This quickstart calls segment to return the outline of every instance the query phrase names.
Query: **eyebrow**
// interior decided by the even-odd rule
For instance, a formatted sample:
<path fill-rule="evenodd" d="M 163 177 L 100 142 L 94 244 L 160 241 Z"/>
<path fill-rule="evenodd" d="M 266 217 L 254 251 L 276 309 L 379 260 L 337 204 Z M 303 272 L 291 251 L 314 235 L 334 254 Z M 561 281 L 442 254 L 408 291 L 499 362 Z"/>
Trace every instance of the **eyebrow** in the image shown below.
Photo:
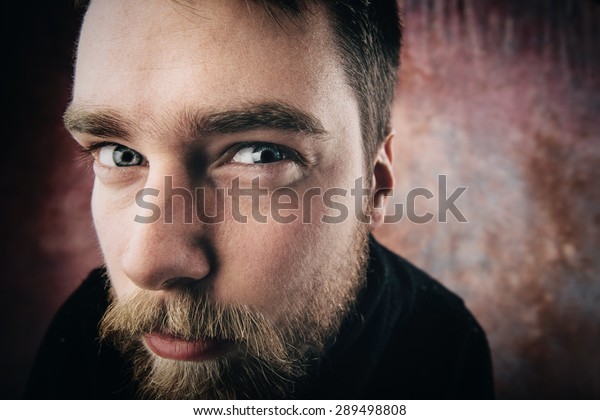
<path fill-rule="evenodd" d="M 267 103 L 250 104 L 236 108 L 219 111 L 208 111 L 189 109 L 180 114 L 176 119 L 179 130 L 197 137 L 201 137 L 211 134 L 230 134 L 261 129 L 285 131 L 314 136 L 321 136 L 327 133 L 318 118 L 290 104 L 279 102 L 265 102 Z M 119 113 L 109 109 L 100 109 L 94 110 L 90 107 L 71 104 L 67 109 L 64 115 L 64 124 L 69 131 L 89 134 L 102 138 L 120 138 L 126 140 L 130 139 L 135 126 L 126 118 L 122 117 Z"/>
<path fill-rule="evenodd" d="M 90 111 L 85 107 L 81 107 L 71 104 L 68 107 L 63 116 L 64 125 L 66 129 L 72 132 L 86 133 L 101 138 L 118 138 L 127 139 L 131 136 L 132 126 L 116 112 L 109 110 L 102 110 Z"/>
<path fill-rule="evenodd" d="M 192 112 L 186 114 L 184 124 L 193 128 L 193 132 L 197 134 L 210 133 L 234 133 L 262 129 L 280 130 L 315 135 L 321 135 L 327 133 L 317 118 L 291 105 L 279 102 L 271 102 L 269 103 L 253 104 L 235 109 L 209 113 L 198 113 Z"/>

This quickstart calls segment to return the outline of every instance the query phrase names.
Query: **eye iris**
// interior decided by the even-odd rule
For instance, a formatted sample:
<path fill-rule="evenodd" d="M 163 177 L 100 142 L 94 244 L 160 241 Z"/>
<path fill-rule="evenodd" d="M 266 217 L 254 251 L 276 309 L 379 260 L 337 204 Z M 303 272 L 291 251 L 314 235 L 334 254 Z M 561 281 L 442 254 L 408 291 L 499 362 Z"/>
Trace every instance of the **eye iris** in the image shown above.
<path fill-rule="evenodd" d="M 261 148 L 258 152 L 259 156 L 260 156 L 259 160 L 263 163 L 270 163 L 278 161 L 283 159 L 283 155 L 281 151 L 281 150 L 276 149 L 272 148 Z"/>
<path fill-rule="evenodd" d="M 124 147 L 116 147 L 113 153 L 113 159 L 117 166 L 127 166 L 138 165 L 141 160 L 139 156 L 132 150 L 128 148 Z"/>

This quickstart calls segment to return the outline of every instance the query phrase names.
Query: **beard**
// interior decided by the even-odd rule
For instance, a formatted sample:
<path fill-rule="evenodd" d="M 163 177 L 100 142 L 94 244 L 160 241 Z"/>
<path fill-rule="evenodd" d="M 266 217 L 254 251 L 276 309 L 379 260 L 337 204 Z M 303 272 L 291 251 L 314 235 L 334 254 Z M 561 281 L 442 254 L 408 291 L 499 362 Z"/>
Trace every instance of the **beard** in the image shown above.
<path fill-rule="evenodd" d="M 359 224 L 350 250 L 329 259 L 326 266 L 313 270 L 310 278 L 288 280 L 302 282 L 303 288 L 285 299 L 289 304 L 286 316 L 277 322 L 268 318 L 255 308 L 242 304 L 218 302 L 212 294 L 210 286 L 202 285 L 170 291 L 168 295 L 142 290 L 132 296 L 117 300 L 111 288 L 111 302 L 100 324 L 100 339 L 111 343 L 133 361 L 133 378 L 137 385 L 138 397 L 150 399 L 267 399 L 292 398 L 302 392 L 303 384 L 311 372 L 317 369 L 319 361 L 337 334 L 342 322 L 352 309 L 358 293 L 364 282 L 368 257 L 368 228 Z M 202 361 L 186 361 L 161 358 L 146 347 L 143 337 L 152 333 L 167 333 L 180 339 L 192 342 L 207 340 L 231 343 L 230 351 Z"/>

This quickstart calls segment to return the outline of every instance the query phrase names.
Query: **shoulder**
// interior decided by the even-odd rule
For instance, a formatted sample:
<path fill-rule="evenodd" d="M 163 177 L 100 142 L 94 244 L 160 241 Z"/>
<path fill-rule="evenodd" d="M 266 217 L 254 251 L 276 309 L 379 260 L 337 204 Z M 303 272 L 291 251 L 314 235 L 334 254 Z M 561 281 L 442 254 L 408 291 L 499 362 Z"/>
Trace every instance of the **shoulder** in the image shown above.
<path fill-rule="evenodd" d="M 386 376 L 392 385 L 401 388 L 414 398 L 493 398 L 493 389 L 490 350 L 484 331 L 459 297 L 419 268 L 377 243 L 374 247 L 390 293 L 404 307 L 393 323 L 392 332 L 379 366 L 380 373 Z"/>
<path fill-rule="evenodd" d="M 108 305 L 108 294 L 106 286 L 106 272 L 99 268 L 92 271 L 89 275 L 65 302 L 54 317 L 39 348 L 28 382 L 25 397 L 38 399 L 59 398 L 95 398 L 108 387 L 103 387 L 110 380 L 115 364 L 119 357 L 113 349 L 102 346 L 98 340 L 98 324 Z"/>
<path fill-rule="evenodd" d="M 97 325 L 108 305 L 108 297 L 106 271 L 102 268 L 98 268 L 93 270 L 74 292 L 68 298 L 56 314 L 51 323 L 45 338 L 45 342 L 55 342 L 63 347 L 75 345 L 84 338 L 96 337 L 97 331 Z"/>
<path fill-rule="evenodd" d="M 475 326 L 477 323 L 466 307 L 462 299 L 428 274 L 405 259 L 373 240 L 371 246 L 371 254 L 378 262 L 373 265 L 377 276 L 383 279 L 380 281 L 391 296 L 398 304 L 403 306 L 402 310 L 397 321 L 397 327 L 409 328 L 424 325 L 443 325 L 450 328 L 461 329 Z"/>

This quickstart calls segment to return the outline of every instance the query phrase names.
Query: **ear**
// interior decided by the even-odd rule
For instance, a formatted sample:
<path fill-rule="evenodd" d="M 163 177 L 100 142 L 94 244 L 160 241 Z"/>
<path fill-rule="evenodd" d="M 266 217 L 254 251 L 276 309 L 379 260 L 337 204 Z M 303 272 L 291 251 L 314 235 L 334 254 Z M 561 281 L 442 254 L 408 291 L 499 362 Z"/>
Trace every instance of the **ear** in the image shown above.
<path fill-rule="evenodd" d="M 388 196 L 392 193 L 394 186 L 394 178 L 392 165 L 393 157 L 392 146 L 396 133 L 393 128 L 379 148 L 373 165 L 372 192 L 371 198 L 372 202 L 372 207 L 370 225 L 371 231 L 383 224 Z"/>

